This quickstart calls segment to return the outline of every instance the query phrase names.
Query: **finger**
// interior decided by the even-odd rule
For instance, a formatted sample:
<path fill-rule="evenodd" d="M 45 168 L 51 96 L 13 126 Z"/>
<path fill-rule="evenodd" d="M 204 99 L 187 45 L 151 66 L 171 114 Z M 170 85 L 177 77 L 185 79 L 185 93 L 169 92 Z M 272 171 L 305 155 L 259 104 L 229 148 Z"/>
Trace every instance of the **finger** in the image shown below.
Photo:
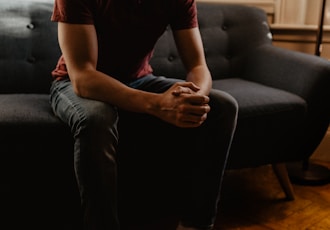
<path fill-rule="evenodd" d="M 180 87 L 178 87 L 174 90 L 172 94 L 176 96 L 180 96 L 182 94 L 192 94 L 193 92 L 190 88 L 186 87 L 178 86 Z"/>
<path fill-rule="evenodd" d="M 195 94 L 193 95 L 185 95 L 185 99 L 187 103 L 194 105 L 201 105 L 208 104 L 209 102 L 209 97 L 204 95 L 199 95 Z"/>
<path fill-rule="evenodd" d="M 199 106 L 193 106 L 186 110 L 189 114 L 192 114 L 197 116 L 201 116 L 208 113 L 210 110 L 210 106 L 206 104 L 205 105 Z"/>
<path fill-rule="evenodd" d="M 202 115 L 199 115 L 189 114 L 182 117 L 181 117 L 180 121 L 183 123 L 187 124 L 187 125 L 189 124 L 194 126 L 198 126 L 202 124 L 207 118 L 207 113 L 206 113 Z"/>
<path fill-rule="evenodd" d="M 201 88 L 191 82 L 178 82 L 173 85 L 174 89 L 173 94 L 175 95 L 179 95 L 183 93 L 188 93 L 188 94 L 199 91 L 200 89 Z"/>

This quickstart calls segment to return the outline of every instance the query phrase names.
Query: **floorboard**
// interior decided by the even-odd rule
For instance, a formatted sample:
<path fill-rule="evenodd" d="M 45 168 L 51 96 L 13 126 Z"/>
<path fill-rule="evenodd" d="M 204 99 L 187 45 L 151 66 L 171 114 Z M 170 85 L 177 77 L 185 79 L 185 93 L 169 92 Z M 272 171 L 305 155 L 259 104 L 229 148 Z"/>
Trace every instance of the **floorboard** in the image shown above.
<path fill-rule="evenodd" d="M 309 186 L 293 184 L 295 195 L 295 200 L 291 201 L 287 201 L 283 192 L 269 164 L 261 167 L 227 171 L 224 180 L 221 199 L 219 206 L 219 213 L 216 222 L 215 230 L 326 230 L 330 229 L 330 184 Z M 134 225 L 132 222 L 132 227 L 128 230 L 175 230 L 176 222 L 174 218 L 159 220 L 150 220 L 149 224 L 141 225 Z M 326 162 L 316 162 L 322 164 L 330 168 L 330 163 Z"/>

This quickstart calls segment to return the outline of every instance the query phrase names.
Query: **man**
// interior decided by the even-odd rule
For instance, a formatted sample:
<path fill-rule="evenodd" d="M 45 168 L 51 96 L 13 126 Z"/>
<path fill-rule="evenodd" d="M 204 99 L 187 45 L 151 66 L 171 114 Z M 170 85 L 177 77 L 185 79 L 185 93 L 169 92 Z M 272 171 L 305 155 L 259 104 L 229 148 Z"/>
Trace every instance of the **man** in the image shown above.
<path fill-rule="evenodd" d="M 63 54 L 53 72 L 54 80 L 51 90 L 51 103 L 55 114 L 71 127 L 75 142 L 74 149 L 74 165 L 80 193 L 84 217 L 84 228 L 90 230 L 120 230 L 117 214 L 116 194 L 117 184 L 116 151 L 120 134 L 117 129 L 118 109 L 130 112 L 149 115 L 159 119 L 158 123 L 165 123 L 185 132 L 189 131 L 194 147 L 184 146 L 186 154 L 194 159 L 195 170 L 185 168 L 190 179 L 187 200 L 183 202 L 182 217 L 177 229 L 183 230 L 212 229 L 215 220 L 223 172 L 236 123 L 237 105 L 234 99 L 223 92 L 212 90 L 212 79 L 205 60 L 201 38 L 198 27 L 196 4 L 194 0 L 56 0 L 52 20 L 58 22 L 58 37 L 61 50 Z M 149 61 L 152 56 L 154 45 L 167 26 L 171 26 L 178 49 L 187 72 L 186 81 L 182 81 L 154 76 Z"/>

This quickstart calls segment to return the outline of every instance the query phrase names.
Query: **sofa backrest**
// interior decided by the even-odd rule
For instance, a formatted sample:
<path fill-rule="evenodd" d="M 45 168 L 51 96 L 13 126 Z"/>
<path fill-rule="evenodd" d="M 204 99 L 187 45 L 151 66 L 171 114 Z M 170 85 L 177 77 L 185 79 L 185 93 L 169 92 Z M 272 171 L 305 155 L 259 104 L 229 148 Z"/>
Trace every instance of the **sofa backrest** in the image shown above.
<path fill-rule="evenodd" d="M 60 54 L 57 38 L 57 29 L 56 24 L 50 21 L 51 13 L 53 9 L 53 0 L 0 0 L 0 93 L 48 93 L 51 80 L 51 70 L 54 69 Z"/>
<path fill-rule="evenodd" d="M 51 80 L 51 72 L 54 68 L 60 55 L 57 37 L 57 24 L 50 21 L 54 0 L 0 0 L 0 93 L 48 93 Z M 212 74 L 215 79 L 240 75 L 244 69 L 244 57 L 249 56 L 249 50 L 253 47 L 271 43 L 271 38 L 265 12 L 260 9 L 241 5 L 198 2 L 198 11 L 199 23 L 208 64 Z M 151 63 L 156 74 L 172 77 L 182 78 L 186 75 L 175 46 L 169 27 L 156 45 L 154 56 Z"/>
<path fill-rule="evenodd" d="M 199 26 L 204 45 L 206 59 L 214 80 L 215 79 L 234 77 L 238 77 L 244 73 L 244 69 L 245 61 L 249 56 L 251 50 L 263 45 L 271 45 L 272 38 L 265 11 L 260 8 L 237 4 L 214 3 L 208 2 L 197 2 Z M 169 28 L 160 39 L 156 46 L 154 56 L 151 62 L 156 74 L 161 74 L 166 76 L 184 78 L 185 72 L 179 57 L 171 34 L 171 30 Z"/>

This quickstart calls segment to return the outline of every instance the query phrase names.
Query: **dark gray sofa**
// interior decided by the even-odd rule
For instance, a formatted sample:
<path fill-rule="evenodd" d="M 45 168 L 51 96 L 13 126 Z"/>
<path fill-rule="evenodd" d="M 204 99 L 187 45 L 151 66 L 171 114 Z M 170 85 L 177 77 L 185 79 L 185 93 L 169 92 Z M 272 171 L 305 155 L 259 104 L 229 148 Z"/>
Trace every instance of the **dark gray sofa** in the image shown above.
<path fill-rule="evenodd" d="M 54 116 L 50 107 L 48 94 L 51 80 L 50 72 L 54 68 L 60 53 L 57 41 L 56 23 L 50 22 L 53 0 L 0 0 L 0 157 L 0 201 L 3 221 L 10 223 L 14 230 L 18 226 L 31 227 L 35 229 L 79 229 L 79 198 L 74 178 L 72 153 L 73 143 L 70 130 Z M 214 87 L 226 91 L 235 97 L 239 105 L 238 123 L 227 168 L 233 169 L 271 164 L 275 166 L 288 162 L 301 161 L 309 157 L 321 141 L 329 125 L 330 101 L 330 63 L 322 58 L 272 46 L 271 34 L 265 13 L 260 9 L 237 5 L 223 4 L 198 3 L 199 20 L 207 61 L 214 78 Z M 145 116 L 137 116 L 121 111 L 122 117 L 120 124 L 121 139 L 119 153 L 120 208 L 124 222 L 138 216 L 147 219 L 154 215 L 163 215 L 166 210 L 172 210 L 175 200 L 173 188 L 166 178 L 172 178 L 171 169 L 167 168 L 165 157 L 167 153 L 173 150 L 173 145 L 160 146 L 167 134 L 160 136 L 153 136 L 152 118 Z M 184 77 L 185 73 L 170 35 L 171 31 L 167 30 L 158 43 L 152 62 L 156 74 L 172 77 Z M 141 141 L 140 136 L 151 138 L 151 149 Z M 147 119 L 150 126 L 141 126 L 140 119 Z M 287 187 L 286 196 L 290 195 L 290 188 Z M 159 146 L 157 153 L 151 150 Z"/>

